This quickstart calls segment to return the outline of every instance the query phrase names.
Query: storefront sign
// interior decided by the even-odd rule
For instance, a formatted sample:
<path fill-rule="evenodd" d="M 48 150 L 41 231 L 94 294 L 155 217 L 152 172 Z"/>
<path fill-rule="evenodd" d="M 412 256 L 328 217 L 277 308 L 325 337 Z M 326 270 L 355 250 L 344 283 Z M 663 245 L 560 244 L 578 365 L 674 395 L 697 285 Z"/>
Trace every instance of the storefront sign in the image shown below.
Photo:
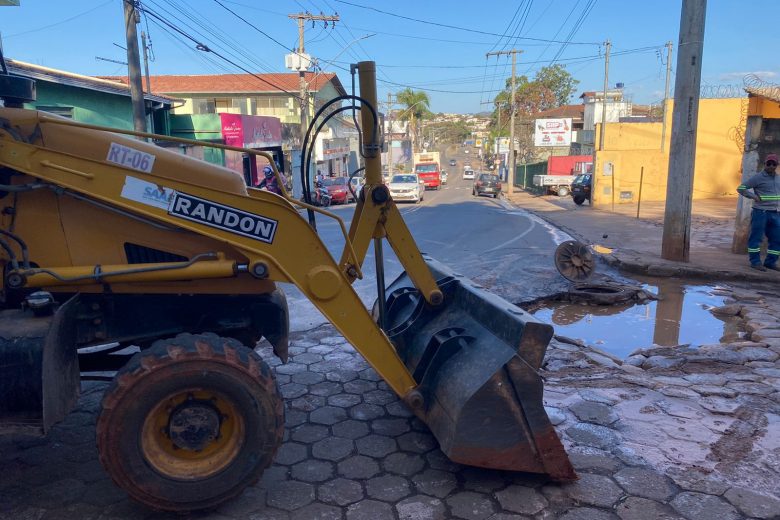
<path fill-rule="evenodd" d="M 280 119 L 274 117 L 221 113 L 220 117 L 223 137 L 226 145 L 247 148 L 265 148 L 282 146 L 282 132 Z"/>
<path fill-rule="evenodd" d="M 571 146 L 571 138 L 572 118 L 559 118 L 557 119 L 539 119 L 535 120 L 534 145 L 538 147 L 567 146 Z"/>

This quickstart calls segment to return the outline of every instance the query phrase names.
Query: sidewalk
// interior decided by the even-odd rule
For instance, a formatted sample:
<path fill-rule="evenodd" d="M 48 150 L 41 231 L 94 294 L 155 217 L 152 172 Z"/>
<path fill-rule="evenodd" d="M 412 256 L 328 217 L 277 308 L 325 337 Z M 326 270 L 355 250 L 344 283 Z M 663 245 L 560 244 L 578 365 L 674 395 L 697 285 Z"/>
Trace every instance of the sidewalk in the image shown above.
<path fill-rule="evenodd" d="M 570 197 L 538 196 L 523 191 L 513 193 L 508 199 L 513 205 L 535 213 L 584 243 L 612 248 L 612 253 L 598 255 L 606 262 L 626 272 L 652 276 L 670 276 L 727 280 L 780 283 L 780 274 L 776 272 L 758 272 L 749 267 L 747 255 L 733 254 L 730 249 L 734 227 L 734 217 L 737 200 L 735 196 L 693 201 L 690 253 L 690 262 L 677 262 L 661 259 L 664 210 L 664 202 L 642 202 L 640 218 L 636 218 L 637 205 L 633 204 L 616 204 L 614 214 L 610 205 L 594 208 L 586 204 L 577 207 Z"/>

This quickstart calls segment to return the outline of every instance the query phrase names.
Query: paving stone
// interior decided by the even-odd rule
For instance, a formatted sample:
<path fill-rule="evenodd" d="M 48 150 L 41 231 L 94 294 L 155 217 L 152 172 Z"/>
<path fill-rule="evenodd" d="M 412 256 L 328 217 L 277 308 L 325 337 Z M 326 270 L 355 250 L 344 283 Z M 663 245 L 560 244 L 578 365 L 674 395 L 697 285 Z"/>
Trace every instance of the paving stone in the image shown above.
<path fill-rule="evenodd" d="M 724 386 L 704 385 L 693 385 L 690 389 L 703 396 L 735 397 L 738 393 L 736 391 L 730 388 Z"/>
<path fill-rule="evenodd" d="M 449 505 L 451 513 L 456 517 L 468 520 L 482 520 L 491 516 L 495 511 L 495 507 L 489 498 L 483 494 L 465 491 L 467 492 L 459 492 L 445 500 L 446 504 Z"/>
<path fill-rule="evenodd" d="M 584 445 L 603 449 L 607 449 L 616 445 L 619 441 L 620 437 L 615 431 L 603 426 L 585 423 L 580 423 L 567 428 L 566 432 L 573 441 Z"/>
<path fill-rule="evenodd" d="M 480 493 L 491 493 L 506 486 L 508 473 L 504 471 L 490 469 L 470 467 L 466 467 L 459 472 L 460 479 L 463 483 L 463 488 L 472 491 L 476 491 Z"/>
<path fill-rule="evenodd" d="M 602 404 L 613 405 L 618 403 L 620 400 L 612 396 L 606 394 L 601 391 L 593 389 L 582 389 L 577 391 L 577 393 L 583 400 Z"/>
<path fill-rule="evenodd" d="M 395 506 L 399 520 L 443 520 L 447 518 L 446 507 L 442 501 L 433 497 L 422 495 L 415 495 L 400 502 Z"/>
<path fill-rule="evenodd" d="M 267 490 L 267 504 L 272 507 L 288 511 L 293 511 L 311 503 L 315 499 L 314 487 L 306 483 L 295 481 L 283 481 L 277 483 L 272 487 Z"/>
<path fill-rule="evenodd" d="M 355 379 L 357 380 L 350 381 L 344 384 L 344 388 L 345 392 L 357 394 L 361 395 L 369 392 L 376 389 L 376 383 L 372 381 L 368 381 L 361 379 Z"/>
<path fill-rule="evenodd" d="M 308 420 L 308 413 L 301 411 L 287 408 L 285 411 L 285 426 L 288 428 L 293 428 L 302 424 L 306 423 Z"/>
<path fill-rule="evenodd" d="M 373 477 L 381 471 L 379 465 L 374 459 L 361 455 L 357 455 L 349 458 L 338 463 L 337 468 L 338 473 L 344 477 L 350 479 L 365 479 Z"/>
<path fill-rule="evenodd" d="M 381 502 L 370 500 L 364 500 L 350 506 L 347 510 L 346 516 L 347 520 L 395 520 L 392 506 Z M 422 519 L 423 517 L 417 517 Z"/>
<path fill-rule="evenodd" d="M 509 511 L 529 515 L 533 515 L 540 512 L 548 505 L 548 501 L 538 490 L 528 487 L 520 485 L 511 485 L 505 489 L 496 493 L 494 493 L 502 508 Z"/>
<path fill-rule="evenodd" d="M 305 445 L 293 442 L 285 442 L 279 449 L 274 459 L 277 464 L 288 465 L 295 464 L 303 460 L 307 457 L 307 448 Z"/>
<path fill-rule="evenodd" d="M 669 397 L 684 398 L 698 398 L 699 394 L 691 389 L 678 386 L 668 386 L 659 388 L 659 392 Z"/>
<path fill-rule="evenodd" d="M 312 443 L 324 439 L 330 435 L 327 427 L 319 425 L 305 424 L 293 429 L 291 436 L 292 440 L 304 443 Z"/>
<path fill-rule="evenodd" d="M 632 355 L 625 359 L 623 364 L 637 367 L 641 367 L 647 359 L 644 355 Z"/>
<path fill-rule="evenodd" d="M 366 492 L 369 497 L 380 500 L 392 502 L 396 502 L 410 494 L 410 488 L 409 483 L 406 479 L 393 475 L 386 475 L 369 479 L 366 483 Z"/>
<path fill-rule="evenodd" d="M 305 353 L 294 356 L 294 362 L 298 363 L 309 364 L 321 361 L 323 360 L 323 356 L 317 353 L 310 350 L 308 350 Z"/>
<path fill-rule="evenodd" d="M 578 507 L 569 510 L 559 517 L 559 520 L 614 520 L 617 518 L 614 514 L 604 511 L 596 509 L 583 507 Z"/>
<path fill-rule="evenodd" d="M 566 421 L 566 416 L 564 412 L 560 408 L 549 406 L 544 406 L 545 410 L 551 423 L 555 426 L 561 424 Z"/>
<path fill-rule="evenodd" d="M 683 490 L 714 495 L 722 495 L 730 486 L 718 478 L 713 478 L 698 471 L 687 468 L 672 468 L 665 473 Z"/>
<path fill-rule="evenodd" d="M 595 352 L 585 351 L 584 354 L 590 360 L 599 365 L 609 368 L 616 368 L 618 365 L 614 360 L 608 357 Z"/>
<path fill-rule="evenodd" d="M 289 363 L 277 366 L 275 369 L 275 373 L 291 375 L 298 373 L 307 371 L 308 369 L 307 365 L 299 363 L 289 362 Z"/>
<path fill-rule="evenodd" d="M 732 487 L 723 495 L 727 500 L 747 516 L 762 519 L 768 519 L 780 516 L 780 499 L 761 494 L 745 488 Z"/>
<path fill-rule="evenodd" d="M 312 394 L 326 397 L 342 392 L 342 387 L 340 383 L 329 381 L 325 381 L 311 386 L 310 387 L 308 392 Z"/>
<path fill-rule="evenodd" d="M 393 416 L 400 417 L 412 417 L 414 415 L 404 403 L 400 401 L 396 401 L 385 406 L 388 413 Z"/>
<path fill-rule="evenodd" d="M 371 434 L 357 440 L 356 443 L 358 453 L 373 457 L 380 458 L 384 457 L 398 449 L 395 439 L 386 436 Z"/>
<path fill-rule="evenodd" d="M 424 455 L 429 465 L 433 469 L 451 472 L 455 472 L 465 467 L 449 459 L 444 453 L 439 450 L 434 450 Z"/>
<path fill-rule="evenodd" d="M 577 502 L 598 507 L 611 507 L 623 494 L 622 489 L 609 478 L 605 476 L 586 473 L 581 473 L 577 482 L 563 486 L 566 493 Z"/>
<path fill-rule="evenodd" d="M 319 373 L 309 371 L 297 373 L 292 375 L 292 382 L 295 383 L 307 385 L 311 385 L 319 383 L 325 381 L 325 376 Z"/>
<path fill-rule="evenodd" d="M 623 520 L 685 520 L 681 516 L 674 511 L 671 507 L 661 503 L 643 498 L 635 497 L 630 497 L 617 506 L 616 511 L 617 515 Z"/>
<path fill-rule="evenodd" d="M 689 357 L 691 361 L 701 359 L 705 360 L 718 361 L 723 363 L 741 365 L 747 361 L 747 357 L 737 351 L 735 351 L 725 348 L 718 348 L 699 352 L 697 355 Z"/>
<path fill-rule="evenodd" d="M 417 473 L 422 470 L 425 464 L 425 459 L 416 454 L 410 454 L 402 452 L 398 452 L 389 454 L 382 462 L 382 467 L 388 472 L 409 477 Z"/>
<path fill-rule="evenodd" d="M 577 446 L 568 450 L 568 456 L 573 466 L 578 470 L 600 470 L 611 473 L 623 467 L 623 464 L 614 456 L 608 452 L 595 448 L 584 446 Z"/>
<path fill-rule="evenodd" d="M 617 472 L 614 476 L 615 480 L 628 494 L 657 501 L 665 502 L 674 495 L 676 489 L 671 480 L 665 476 L 655 471 L 649 469 L 633 467 L 628 467 Z"/>
<path fill-rule="evenodd" d="M 425 494 L 442 498 L 448 495 L 457 485 L 457 480 L 453 474 L 442 471 L 429 469 L 414 476 L 412 480 L 415 485 L 417 490 Z"/>
<path fill-rule="evenodd" d="M 357 371 L 345 369 L 334 369 L 326 371 L 326 380 L 331 381 L 342 383 L 350 382 L 357 379 L 359 376 Z"/>
<path fill-rule="evenodd" d="M 763 368 L 758 368 L 754 370 L 755 373 L 766 377 L 780 378 L 780 368 L 774 368 L 767 367 Z"/>
<path fill-rule="evenodd" d="M 728 377 L 730 382 L 736 381 L 749 382 L 763 382 L 764 378 L 759 375 L 750 373 L 736 373 Z"/>
<path fill-rule="evenodd" d="M 709 373 L 695 373 L 683 376 L 686 380 L 694 384 L 705 385 L 712 385 L 716 386 L 725 384 L 727 381 L 727 377 L 719 374 Z"/>
<path fill-rule="evenodd" d="M 399 399 L 393 392 L 385 390 L 381 390 L 377 389 L 369 392 L 363 395 L 364 402 L 371 404 L 382 405 L 386 405 Z"/>
<path fill-rule="evenodd" d="M 339 437 L 332 437 L 316 442 L 312 447 L 312 455 L 317 458 L 332 461 L 338 461 L 344 459 L 352 454 L 355 450 L 355 444 L 352 440 Z"/>
<path fill-rule="evenodd" d="M 587 401 L 578 401 L 568 408 L 582 421 L 596 424 L 604 426 L 608 426 L 618 421 L 618 417 L 610 407 L 605 404 Z"/>
<path fill-rule="evenodd" d="M 725 500 L 719 497 L 705 494 L 686 491 L 678 494 L 669 504 L 679 513 L 689 520 L 713 519 L 724 520 L 736 520 L 741 518 L 739 514 L 734 507 Z"/>
<path fill-rule="evenodd" d="M 647 369 L 670 369 L 680 367 L 684 362 L 684 358 L 671 358 L 663 356 L 649 356 L 642 365 L 642 368 Z"/>
<path fill-rule="evenodd" d="M 336 507 L 318 503 L 314 503 L 304 507 L 294 512 L 291 517 L 291 520 L 342 520 L 342 514 L 341 509 Z"/>
<path fill-rule="evenodd" d="M 342 408 L 330 406 L 326 406 L 310 412 L 310 422 L 328 425 L 333 425 L 346 419 L 347 415 L 346 411 Z"/>
<path fill-rule="evenodd" d="M 305 412 L 310 412 L 325 406 L 325 397 L 313 395 L 307 393 L 307 394 L 295 399 L 289 401 L 289 405 L 291 408 Z"/>
<path fill-rule="evenodd" d="M 379 382 L 383 380 L 380 375 L 372 368 L 366 368 L 360 372 L 360 378 L 368 381 Z"/>
<path fill-rule="evenodd" d="M 425 453 L 434 449 L 438 446 L 436 441 L 432 434 L 424 432 L 410 432 L 402 435 L 398 438 L 398 443 L 402 450 L 418 453 Z"/>
<path fill-rule="evenodd" d="M 334 473 L 334 468 L 332 463 L 314 459 L 309 459 L 296 464 L 291 467 L 291 476 L 295 479 L 307 482 L 322 482 L 332 477 Z"/>
<path fill-rule="evenodd" d="M 700 419 L 703 415 L 701 411 L 683 402 L 677 401 L 678 400 L 672 401 L 663 399 L 656 402 L 655 404 L 670 416 L 691 419 Z"/>
<path fill-rule="evenodd" d="M 381 419 L 376 419 L 371 422 L 371 428 L 373 432 L 381 435 L 396 436 L 403 434 L 411 430 L 408 419 L 400 418 L 379 418 Z"/>
<path fill-rule="evenodd" d="M 727 386 L 732 389 L 741 394 L 768 395 L 774 392 L 776 390 L 771 386 L 763 383 L 743 382 L 732 381 L 734 382 L 729 382 Z"/>
<path fill-rule="evenodd" d="M 279 386 L 279 390 L 281 395 L 284 399 L 292 399 L 303 396 L 307 393 L 307 387 L 304 385 L 296 383 L 290 383 Z"/>
<path fill-rule="evenodd" d="M 726 415 L 733 415 L 740 406 L 738 402 L 732 399 L 727 399 L 715 396 L 709 396 L 699 400 L 698 403 L 703 408 L 715 414 Z"/>
<path fill-rule="evenodd" d="M 385 415 L 385 409 L 380 406 L 366 403 L 362 403 L 350 408 L 348 412 L 350 417 L 357 420 L 368 421 L 381 417 Z"/>
<path fill-rule="evenodd" d="M 754 341 L 763 341 L 772 338 L 780 338 L 780 328 L 764 328 L 757 332 L 753 332 L 751 335 L 751 339 Z"/>
<path fill-rule="evenodd" d="M 746 356 L 749 361 L 764 361 L 775 362 L 780 356 L 776 352 L 764 347 L 747 347 L 739 350 L 740 353 Z"/>
<path fill-rule="evenodd" d="M 369 433 L 369 426 L 364 422 L 349 419 L 336 424 L 331 427 L 333 435 L 349 439 L 357 439 L 366 435 Z"/>
<path fill-rule="evenodd" d="M 355 394 L 342 393 L 334 395 L 327 398 L 328 405 L 344 408 L 348 408 L 355 405 L 359 404 L 361 401 L 361 397 Z"/>
<path fill-rule="evenodd" d="M 359 482 L 342 478 L 336 478 L 336 479 L 326 482 L 318 487 L 317 492 L 317 496 L 320 501 L 341 506 L 345 506 L 363 499 L 364 495 L 363 488 Z"/>

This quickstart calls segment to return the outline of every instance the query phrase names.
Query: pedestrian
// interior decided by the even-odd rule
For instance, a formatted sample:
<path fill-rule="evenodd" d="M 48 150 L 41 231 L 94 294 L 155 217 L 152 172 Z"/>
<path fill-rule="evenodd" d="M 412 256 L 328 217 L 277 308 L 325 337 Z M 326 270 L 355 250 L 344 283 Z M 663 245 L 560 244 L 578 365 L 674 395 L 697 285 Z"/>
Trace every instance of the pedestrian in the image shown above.
<path fill-rule="evenodd" d="M 737 190 L 739 194 L 753 200 L 751 218 L 751 228 L 748 243 L 748 252 L 751 268 L 761 271 L 771 270 L 780 271 L 780 267 L 777 263 L 780 256 L 780 181 L 776 173 L 778 162 L 778 155 L 771 153 L 766 156 L 764 169 L 739 186 Z M 760 255 L 760 247 L 765 235 L 768 239 L 768 246 L 767 255 L 762 265 Z"/>

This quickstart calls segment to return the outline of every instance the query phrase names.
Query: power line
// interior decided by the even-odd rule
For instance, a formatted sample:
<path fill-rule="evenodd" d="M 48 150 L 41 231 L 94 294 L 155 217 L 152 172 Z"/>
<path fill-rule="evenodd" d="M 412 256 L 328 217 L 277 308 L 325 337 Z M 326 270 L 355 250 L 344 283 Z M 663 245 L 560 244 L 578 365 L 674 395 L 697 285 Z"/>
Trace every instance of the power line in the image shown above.
<path fill-rule="evenodd" d="M 47 29 L 66 23 L 91 13 L 113 2 L 115 0 L 108 0 L 90 9 L 57 22 L 18 33 L 3 36 L 4 39 L 7 39 L 16 37 Z"/>
<path fill-rule="evenodd" d="M 446 24 L 418 19 L 378 9 L 374 7 L 366 6 L 343 0 L 334 0 L 336 2 L 360 8 L 374 11 L 382 14 L 429 25 L 470 32 L 470 33 L 501 37 L 502 35 L 495 33 Z M 539 38 L 525 37 L 516 37 L 519 39 L 543 42 L 560 43 L 565 43 L 567 42 Z M 600 43 L 594 42 L 569 42 L 569 44 L 578 45 L 600 45 Z"/>
<path fill-rule="evenodd" d="M 566 49 L 569 43 L 579 30 L 587 17 L 590 13 L 596 4 L 598 0 L 588 0 L 588 1 L 579 17 L 575 22 L 566 39 L 567 43 L 563 44 L 555 55 L 550 63 L 551 66 L 563 53 Z"/>

